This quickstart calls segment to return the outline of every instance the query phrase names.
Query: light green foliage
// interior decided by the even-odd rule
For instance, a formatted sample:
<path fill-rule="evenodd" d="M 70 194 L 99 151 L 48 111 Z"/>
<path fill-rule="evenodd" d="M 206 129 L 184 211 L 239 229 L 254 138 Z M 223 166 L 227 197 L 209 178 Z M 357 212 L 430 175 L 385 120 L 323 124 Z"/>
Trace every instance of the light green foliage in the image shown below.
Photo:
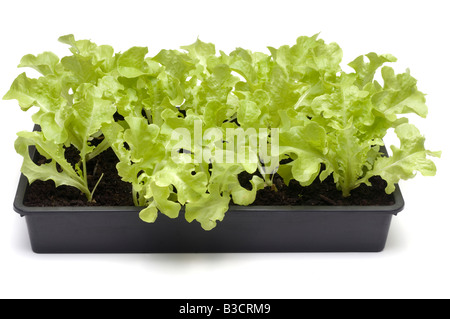
<path fill-rule="evenodd" d="M 18 132 L 18 138 L 15 143 L 15 147 L 17 152 L 25 158 L 22 167 L 22 173 L 27 176 L 30 183 L 31 183 L 37 180 L 53 180 L 56 186 L 64 185 L 68 185 L 76 187 L 86 194 L 90 194 L 89 190 L 82 177 L 82 172 L 73 169 L 71 165 L 67 161 L 64 155 L 64 149 L 62 145 L 55 144 L 51 141 L 45 139 L 42 132 Z M 40 154 L 41 154 L 52 161 L 50 163 L 42 164 L 39 166 L 33 162 L 28 153 L 29 152 L 28 147 L 32 145 L 36 147 Z M 60 166 L 62 170 L 60 173 L 58 170 L 56 164 Z"/>
<path fill-rule="evenodd" d="M 134 47 L 122 53 L 115 53 L 112 47 L 105 45 L 99 46 L 88 40 L 77 41 L 72 34 L 59 38 L 60 42 L 69 45 L 72 55 L 60 59 L 51 52 L 23 57 L 19 66 L 36 69 L 42 76 L 36 79 L 28 78 L 25 73 L 18 76 L 3 99 L 16 99 L 24 112 L 35 107 L 34 122 L 42 127 L 42 132 L 19 132 L 15 150 L 25 158 L 22 171 L 30 180 L 54 180 L 57 185 L 77 186 L 92 201 L 92 191 L 87 183 L 86 162 L 111 147 L 119 159 L 117 170 L 123 180 L 132 184 L 134 204 L 143 207 L 139 217 L 146 222 L 155 222 L 159 213 L 176 219 L 184 206 L 186 221 L 198 221 L 205 230 L 210 230 L 223 220 L 230 204 L 251 205 L 255 200 L 257 191 L 266 187 L 276 190 L 271 180 L 277 171 L 288 185 L 293 178 L 306 187 L 318 178 L 322 181 L 331 176 L 344 196 L 350 196 L 352 190 L 363 184 L 370 185 L 370 177 L 381 176 L 387 183 L 386 193 L 392 193 L 399 180 L 412 178 L 417 170 L 427 176 L 436 174 L 436 167 L 429 157 L 441 154 L 426 150 L 422 134 L 403 116 L 410 113 L 426 118 L 427 110 L 424 94 L 417 89 L 416 81 L 409 73 L 395 74 L 393 68 L 384 64 L 396 62 L 395 56 L 372 53 L 358 57 L 348 65 L 355 71 L 348 74 L 341 69 L 342 49 L 335 43 L 328 44 L 316 35 L 299 37 L 293 46 L 269 47 L 267 54 L 238 48 L 228 54 L 217 50 L 214 44 L 198 41 L 179 50 L 162 50 L 151 58 L 146 47 Z M 392 157 L 386 157 L 379 151 L 388 129 L 394 129 L 400 141 L 400 148 L 392 147 Z M 49 161 L 39 166 L 33 163 L 28 152 L 28 146 L 35 146 Z M 78 149 L 81 160 L 74 165 L 68 163 L 63 152 L 69 145 Z M 238 179 L 242 173 L 251 176 L 247 187 L 243 187 Z M 101 143 L 92 144 L 95 138 L 104 138 Z M 374 79 L 380 73 L 382 84 Z"/>
<path fill-rule="evenodd" d="M 390 193 L 395 190 L 395 183 L 398 183 L 401 179 L 406 180 L 414 177 L 417 170 L 424 176 L 433 176 L 436 172 L 436 166 L 431 160 L 427 158 L 427 155 L 439 157 L 441 152 L 431 152 L 426 150 L 424 145 L 425 139 L 414 125 L 410 124 L 403 124 L 397 127 L 395 131 L 401 143 L 400 149 L 391 145 L 393 155 L 389 158 L 385 157 L 378 157 L 375 161 L 372 170 L 367 173 L 365 180 L 372 176 L 382 176 L 388 184 L 385 192 Z"/>
<path fill-rule="evenodd" d="M 100 135 L 101 125 L 114 122 L 113 116 L 116 111 L 113 100 L 108 98 L 108 93 L 112 93 L 106 73 L 112 70 L 114 64 L 113 49 L 108 46 L 98 46 L 88 40 L 76 41 L 72 35 L 60 38 L 61 42 L 71 45 L 71 51 L 73 55 L 60 59 L 52 53 L 46 52 L 37 56 L 29 55 L 22 58 L 19 67 L 32 67 L 43 75 L 36 79 L 28 78 L 25 72 L 19 75 L 12 85 L 10 90 L 3 99 L 16 99 L 24 111 L 36 106 L 38 110 L 32 117 L 35 124 L 41 125 L 42 133 L 33 133 L 21 132 L 16 142 L 16 149 L 25 159 L 22 171 L 31 182 L 37 179 L 54 180 L 57 186 L 62 185 L 68 185 L 76 187 L 86 194 L 88 200 L 92 200 L 93 187 L 89 187 L 87 178 L 86 165 L 87 160 L 109 147 L 105 142 L 95 147 L 91 141 Z M 27 148 L 31 145 L 35 145 L 40 154 L 46 157 L 51 163 L 38 166 L 31 161 Z M 71 145 L 78 149 L 80 156 L 80 162 L 75 165 L 68 164 L 64 156 L 65 149 Z M 61 173 L 56 168 L 56 163 L 61 167 Z"/>

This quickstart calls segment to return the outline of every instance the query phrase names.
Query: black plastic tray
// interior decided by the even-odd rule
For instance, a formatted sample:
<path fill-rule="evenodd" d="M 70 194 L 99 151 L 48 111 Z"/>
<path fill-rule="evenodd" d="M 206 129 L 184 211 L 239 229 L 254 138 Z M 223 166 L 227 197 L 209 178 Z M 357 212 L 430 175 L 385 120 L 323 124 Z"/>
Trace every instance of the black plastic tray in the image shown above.
<path fill-rule="evenodd" d="M 314 207 L 310 206 L 288 207 L 253 207 L 231 206 L 224 219 L 211 231 L 204 231 L 197 222 L 189 223 L 184 219 L 183 213 L 176 219 L 170 219 L 161 213 L 154 224 L 148 224 L 140 220 L 138 214 L 140 209 L 136 207 L 27 207 L 23 205 L 23 200 L 28 184 L 27 178 L 21 175 L 14 203 L 14 210 L 25 217 L 33 251 L 37 253 L 183 253 L 266 252 L 378 252 L 384 249 L 388 235 L 392 217 L 404 209 L 404 200 L 398 187 L 394 194 L 395 204 L 391 206 L 370 206 Z"/>

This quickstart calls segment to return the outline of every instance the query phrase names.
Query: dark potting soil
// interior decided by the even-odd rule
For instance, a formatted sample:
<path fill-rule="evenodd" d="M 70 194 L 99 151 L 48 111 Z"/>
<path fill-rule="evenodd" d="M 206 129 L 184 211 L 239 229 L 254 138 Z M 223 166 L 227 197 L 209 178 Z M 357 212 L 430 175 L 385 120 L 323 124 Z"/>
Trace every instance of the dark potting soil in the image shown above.
<path fill-rule="evenodd" d="M 319 179 L 315 180 L 311 186 L 303 187 L 295 180 L 291 180 L 288 187 L 279 175 L 275 175 L 273 181 L 276 191 L 269 187 L 262 190 L 258 191 L 256 200 L 252 205 L 259 206 L 331 206 L 386 206 L 395 205 L 394 196 L 385 194 L 386 182 L 379 177 L 375 177 L 370 180 L 372 187 L 362 185 L 358 188 L 352 191 L 350 197 L 344 198 L 341 191 L 337 189 L 332 177 L 329 177 L 321 183 Z"/>
<path fill-rule="evenodd" d="M 56 189 L 53 181 L 37 181 L 28 186 L 24 200 L 25 206 L 122 206 L 133 206 L 131 185 L 121 180 L 117 173 L 116 166 L 118 161 L 113 151 L 109 148 L 87 164 L 89 187 L 93 188 L 103 173 L 103 177 L 96 190 L 93 202 L 88 202 L 84 194 L 75 188 L 68 186 L 61 186 Z M 331 176 L 321 183 L 318 179 L 311 185 L 303 188 L 295 179 L 287 186 L 279 175 L 275 175 L 273 180 L 276 190 L 270 187 L 258 191 L 256 201 L 251 205 L 256 206 L 300 206 L 304 205 L 311 206 L 389 206 L 395 203 L 394 197 L 385 193 L 386 182 L 378 177 L 371 178 L 372 188 L 362 184 L 358 189 L 353 190 L 350 197 L 344 198 L 336 186 Z M 67 160 L 73 164 L 79 160 L 79 156 L 73 148 L 67 148 L 66 153 Z M 249 187 L 252 176 L 246 173 L 239 175 L 240 182 L 243 187 Z M 45 162 L 45 158 L 37 156 L 37 164 Z"/>

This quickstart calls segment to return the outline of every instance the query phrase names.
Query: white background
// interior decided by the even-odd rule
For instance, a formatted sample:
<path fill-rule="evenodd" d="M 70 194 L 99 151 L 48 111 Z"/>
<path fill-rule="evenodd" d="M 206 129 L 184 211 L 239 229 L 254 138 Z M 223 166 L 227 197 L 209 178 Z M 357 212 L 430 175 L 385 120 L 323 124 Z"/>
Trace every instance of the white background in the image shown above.
<path fill-rule="evenodd" d="M 436 160 L 438 176 L 425 178 L 419 175 L 414 179 L 401 184 L 407 207 L 393 222 L 386 250 L 379 254 L 281 254 L 91 255 L 38 255 L 31 252 L 25 221 L 13 211 L 12 204 L 18 180 L 21 159 L 15 152 L 13 146 L 16 131 L 31 129 L 30 113 L 23 113 L 14 101 L 1 101 L 1 138 L 0 283 L 0 298 L 446 298 L 450 297 L 450 245 L 449 172 L 450 136 L 449 107 L 450 79 L 449 2 L 444 0 L 414 1 L 283 1 L 248 0 L 206 1 L 92 1 L 30 1 L 0 1 L 0 98 L 6 93 L 15 77 L 23 71 L 16 68 L 23 54 L 53 51 L 61 57 L 70 53 L 66 46 L 57 42 L 59 36 L 73 32 L 78 39 L 90 39 L 98 44 L 110 44 L 119 52 L 134 46 L 148 46 L 152 55 L 164 48 L 169 49 L 192 43 L 198 37 L 206 42 L 214 42 L 217 48 L 228 52 L 238 46 L 254 50 L 268 52 L 264 47 L 294 44 L 297 36 L 318 34 L 327 42 L 337 42 L 344 50 L 343 66 L 359 55 L 371 52 L 390 53 L 400 59 L 394 68 L 399 72 L 409 68 L 418 81 L 419 89 L 426 93 L 430 113 L 427 119 L 413 121 L 427 138 L 428 149 L 443 151 L 442 159 Z"/>

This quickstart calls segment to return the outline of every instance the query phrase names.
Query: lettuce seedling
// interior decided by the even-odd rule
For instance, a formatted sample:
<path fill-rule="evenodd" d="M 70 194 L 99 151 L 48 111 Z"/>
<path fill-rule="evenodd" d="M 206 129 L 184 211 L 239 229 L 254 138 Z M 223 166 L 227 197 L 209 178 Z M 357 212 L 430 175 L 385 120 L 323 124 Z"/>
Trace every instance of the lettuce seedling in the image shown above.
<path fill-rule="evenodd" d="M 214 44 L 198 41 L 179 50 L 162 50 L 151 58 L 146 47 L 135 47 L 118 54 L 109 46 L 98 46 L 88 40 L 76 41 L 71 34 L 60 38 L 61 42 L 68 44 L 73 55 L 60 59 L 49 51 L 37 56 L 28 55 L 23 58 L 20 67 L 33 67 L 43 76 L 32 80 L 22 73 L 15 81 L 4 99 L 17 99 L 22 109 L 38 108 L 32 119 L 42 127 L 42 132 L 19 132 L 15 150 L 25 158 L 22 171 L 31 182 L 38 179 L 55 181 L 56 186 L 67 185 L 77 187 L 92 201 L 95 188 L 91 190 L 87 182 L 86 162 L 111 147 L 118 159 L 117 170 L 122 179 L 132 184 L 134 205 L 143 207 L 139 217 L 147 222 L 155 222 L 159 212 L 176 219 L 184 206 L 187 222 L 198 221 L 205 230 L 213 229 L 224 217 L 230 204 L 252 205 L 259 190 L 268 186 L 277 191 L 272 181 L 275 174 L 281 175 L 287 185 L 294 179 L 306 187 L 318 178 L 322 181 L 331 175 L 345 198 L 362 184 L 370 185 L 372 176 L 380 176 L 387 182 L 386 193 L 391 194 L 400 180 L 412 178 L 417 171 L 427 176 L 435 175 L 437 169 L 430 157 L 438 157 L 441 153 L 428 151 L 425 147 L 425 139 L 405 115 L 410 114 L 426 117 L 428 111 L 424 94 L 417 89 L 417 82 L 408 71 L 397 75 L 388 64 L 397 61 L 392 55 L 371 53 L 357 58 L 348 65 L 355 71 L 348 73 L 341 69 L 343 52 L 336 43 L 327 44 L 317 36 L 299 37 L 293 46 L 268 47 L 267 54 L 238 48 L 228 54 L 222 51 L 217 52 Z M 390 157 L 381 152 L 386 134 L 392 128 L 400 139 L 400 147 L 391 147 L 392 153 Z M 39 166 L 33 163 L 27 151 L 32 144 L 50 162 Z M 67 162 L 64 152 L 71 145 L 79 151 L 80 161 L 74 165 Z M 241 173 L 250 176 L 248 185 L 241 185 Z M 92 143 L 97 138 L 103 139 L 101 143 Z M 374 78 L 381 76 L 381 83 Z"/>
<path fill-rule="evenodd" d="M 95 188 L 89 189 L 86 165 L 88 160 L 94 157 L 109 147 L 106 141 L 99 144 L 93 144 L 93 139 L 101 135 L 100 129 L 103 124 L 114 122 L 113 116 L 116 112 L 116 108 L 112 100 L 107 97 L 110 90 L 109 77 L 105 75 L 114 64 L 113 49 L 108 46 L 98 46 L 87 40 L 75 41 L 72 35 L 60 38 L 61 42 L 70 44 L 73 55 L 60 59 L 52 53 L 46 52 L 37 56 L 29 55 L 22 58 L 19 67 L 32 67 L 43 75 L 36 79 L 27 77 L 26 72 L 19 75 L 3 99 L 17 99 L 20 106 L 24 112 L 35 106 L 39 109 L 32 117 L 34 123 L 39 125 L 42 131 L 28 132 L 19 132 L 15 145 L 17 152 L 25 158 L 21 170 L 31 183 L 36 180 L 53 180 L 56 186 L 65 185 L 76 187 L 85 194 L 88 200 L 92 201 Z M 65 157 L 65 149 L 72 146 L 79 151 L 80 161 L 72 166 Z M 46 164 L 36 165 L 30 157 L 29 149 L 32 145 L 36 147 L 37 151 L 48 160 Z"/>

